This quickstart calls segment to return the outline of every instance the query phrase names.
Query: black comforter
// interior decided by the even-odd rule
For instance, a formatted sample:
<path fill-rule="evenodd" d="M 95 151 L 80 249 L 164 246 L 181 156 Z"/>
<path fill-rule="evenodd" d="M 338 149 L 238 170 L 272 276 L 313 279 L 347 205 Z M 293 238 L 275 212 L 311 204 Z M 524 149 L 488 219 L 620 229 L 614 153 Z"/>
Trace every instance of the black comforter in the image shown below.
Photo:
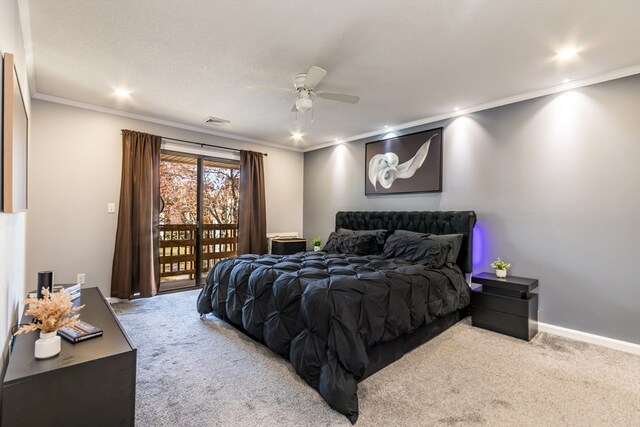
<path fill-rule="evenodd" d="M 212 313 L 244 329 L 247 333 L 290 361 L 298 374 L 321 394 L 331 407 L 344 414 L 354 424 L 358 416 L 357 384 L 368 366 L 367 349 L 375 345 L 410 333 L 427 322 L 468 306 L 470 298 L 469 289 L 459 268 L 453 265 L 434 270 L 400 260 L 382 258 L 378 256 L 354 256 L 312 252 L 282 257 L 270 255 L 245 255 L 221 261 L 208 275 L 205 286 L 198 298 L 198 313 Z"/>

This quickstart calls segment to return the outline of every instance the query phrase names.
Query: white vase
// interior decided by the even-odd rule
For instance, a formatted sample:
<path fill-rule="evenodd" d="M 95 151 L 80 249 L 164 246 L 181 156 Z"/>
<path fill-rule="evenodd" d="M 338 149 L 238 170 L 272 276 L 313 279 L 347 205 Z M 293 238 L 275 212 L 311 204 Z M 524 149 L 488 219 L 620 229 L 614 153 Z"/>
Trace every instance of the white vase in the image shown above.
<path fill-rule="evenodd" d="M 35 343 L 35 347 L 34 354 L 36 359 L 44 359 L 49 358 L 55 356 L 60 353 L 61 349 L 61 340 L 56 331 L 50 332 L 48 333 L 40 331 L 40 337 Z"/>
<path fill-rule="evenodd" d="M 496 269 L 495 272 L 497 277 L 500 278 L 506 278 L 507 274 L 507 270 L 505 269 Z"/>
<path fill-rule="evenodd" d="M 314 246 L 314 251 L 316 251 L 316 252 L 321 250 L 321 246 Z"/>

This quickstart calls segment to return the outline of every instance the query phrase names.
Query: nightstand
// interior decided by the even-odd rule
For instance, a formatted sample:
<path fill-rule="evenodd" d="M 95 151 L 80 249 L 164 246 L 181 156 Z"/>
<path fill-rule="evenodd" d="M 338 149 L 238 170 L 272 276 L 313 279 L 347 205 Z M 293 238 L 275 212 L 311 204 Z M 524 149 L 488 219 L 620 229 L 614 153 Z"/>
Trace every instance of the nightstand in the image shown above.
<path fill-rule="evenodd" d="M 297 238 L 282 238 L 278 239 L 272 239 L 271 253 L 277 255 L 287 255 L 294 254 L 300 252 L 306 251 L 306 240 Z"/>
<path fill-rule="evenodd" d="M 504 278 L 498 278 L 494 273 L 482 273 L 472 277 L 471 282 L 482 286 L 473 290 L 471 294 L 471 313 L 473 326 L 479 327 L 529 341 L 538 333 L 538 294 L 531 292 L 538 287 L 538 280 L 534 279 L 512 276 Z"/>

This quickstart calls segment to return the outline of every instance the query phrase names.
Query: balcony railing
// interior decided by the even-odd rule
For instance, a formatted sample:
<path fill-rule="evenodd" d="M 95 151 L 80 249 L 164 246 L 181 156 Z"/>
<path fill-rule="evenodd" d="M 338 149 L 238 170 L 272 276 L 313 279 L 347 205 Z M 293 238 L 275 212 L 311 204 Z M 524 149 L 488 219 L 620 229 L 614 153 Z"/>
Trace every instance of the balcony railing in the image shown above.
<path fill-rule="evenodd" d="M 187 281 L 193 281 L 196 273 L 196 242 L 197 228 L 195 224 L 171 224 L 169 225 L 159 225 L 160 276 L 162 282 L 178 280 Z M 203 224 L 202 255 L 202 270 L 203 277 L 218 261 L 237 255 L 237 224 Z M 193 285 L 200 284 L 194 282 Z"/>

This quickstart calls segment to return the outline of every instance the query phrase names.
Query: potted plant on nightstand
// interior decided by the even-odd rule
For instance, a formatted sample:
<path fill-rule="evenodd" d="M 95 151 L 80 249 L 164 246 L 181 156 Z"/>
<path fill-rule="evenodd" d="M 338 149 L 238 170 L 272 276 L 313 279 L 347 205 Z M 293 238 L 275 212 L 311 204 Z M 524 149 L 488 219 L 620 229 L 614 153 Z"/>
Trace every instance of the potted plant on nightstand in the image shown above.
<path fill-rule="evenodd" d="M 314 237 L 311 242 L 312 245 L 314 249 L 314 251 L 320 251 L 321 249 L 322 242 L 320 238 L 318 237 Z"/>
<path fill-rule="evenodd" d="M 48 289 L 44 289 L 42 295 L 41 299 L 33 298 L 29 298 L 24 302 L 27 304 L 26 315 L 33 316 L 34 322 L 21 325 L 15 335 L 40 330 L 40 337 L 35 343 L 34 356 L 38 359 L 44 359 L 52 357 L 60 353 L 61 347 L 60 338 L 57 334 L 58 329 L 67 326 L 74 326 L 80 315 L 74 314 L 84 306 L 74 307 L 70 296 L 64 289 L 59 292 L 54 293 L 50 293 Z"/>
<path fill-rule="evenodd" d="M 506 278 L 507 274 L 507 270 L 510 268 L 511 264 L 505 261 L 501 260 L 501 258 L 498 258 L 495 260 L 490 264 L 491 268 L 495 269 L 495 273 L 498 278 Z"/>

